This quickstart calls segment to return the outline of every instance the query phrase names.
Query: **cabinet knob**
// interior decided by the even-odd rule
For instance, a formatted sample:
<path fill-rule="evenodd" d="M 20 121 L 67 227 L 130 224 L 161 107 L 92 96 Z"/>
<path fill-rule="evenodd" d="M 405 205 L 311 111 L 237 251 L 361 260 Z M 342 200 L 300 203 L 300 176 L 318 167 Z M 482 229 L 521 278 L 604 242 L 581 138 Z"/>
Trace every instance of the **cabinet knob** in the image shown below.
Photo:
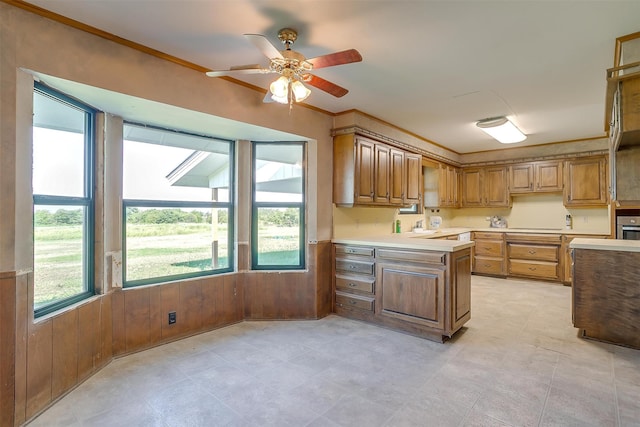
<path fill-rule="evenodd" d="M 354 288 L 358 286 L 356 284 L 351 282 L 351 283 L 348 284 L 348 286 Z"/>

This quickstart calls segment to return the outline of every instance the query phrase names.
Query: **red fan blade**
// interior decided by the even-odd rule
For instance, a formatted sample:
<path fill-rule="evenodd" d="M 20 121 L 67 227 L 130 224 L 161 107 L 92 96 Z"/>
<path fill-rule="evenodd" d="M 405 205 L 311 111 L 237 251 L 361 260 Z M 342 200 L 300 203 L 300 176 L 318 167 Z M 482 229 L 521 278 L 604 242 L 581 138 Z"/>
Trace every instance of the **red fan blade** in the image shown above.
<path fill-rule="evenodd" d="M 266 57 L 270 59 L 279 58 L 283 58 L 281 52 L 262 35 L 256 34 L 244 34 L 244 36 L 262 52 Z"/>
<path fill-rule="evenodd" d="M 333 66 L 351 63 L 358 62 L 362 61 L 362 57 L 358 51 L 354 49 L 351 49 L 343 51 L 317 57 L 306 60 L 313 65 L 313 69 L 323 68 Z"/>
<path fill-rule="evenodd" d="M 324 79 L 320 77 L 310 74 L 304 75 L 304 82 L 308 83 L 308 84 L 328 93 L 336 97 L 341 97 L 347 94 L 348 90 Z"/>
<path fill-rule="evenodd" d="M 231 76 L 236 75 L 253 74 L 268 73 L 272 71 L 262 67 L 256 64 L 251 64 L 253 65 L 234 66 L 227 70 L 222 70 L 212 71 L 206 72 L 206 75 L 210 77 Z"/>

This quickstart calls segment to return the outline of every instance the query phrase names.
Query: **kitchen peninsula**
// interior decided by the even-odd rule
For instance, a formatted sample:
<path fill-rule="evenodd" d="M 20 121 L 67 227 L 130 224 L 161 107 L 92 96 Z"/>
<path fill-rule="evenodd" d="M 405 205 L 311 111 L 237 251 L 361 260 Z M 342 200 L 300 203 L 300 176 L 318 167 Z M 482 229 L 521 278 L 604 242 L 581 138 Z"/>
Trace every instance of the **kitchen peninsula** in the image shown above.
<path fill-rule="evenodd" d="M 573 241 L 570 246 L 574 253 L 574 277 L 572 293 L 573 301 L 573 325 L 579 328 L 583 337 L 595 339 L 640 349 L 640 272 L 637 267 L 640 263 L 640 242 L 633 240 L 602 240 L 579 238 Z"/>
<path fill-rule="evenodd" d="M 475 242 L 468 241 L 432 239 L 427 236 L 413 235 L 407 238 L 408 232 L 403 235 L 390 235 L 367 238 L 337 239 L 333 240 L 334 260 L 333 282 L 334 292 L 334 311 L 340 315 L 399 330 L 440 342 L 454 335 L 471 317 L 471 249 Z"/>

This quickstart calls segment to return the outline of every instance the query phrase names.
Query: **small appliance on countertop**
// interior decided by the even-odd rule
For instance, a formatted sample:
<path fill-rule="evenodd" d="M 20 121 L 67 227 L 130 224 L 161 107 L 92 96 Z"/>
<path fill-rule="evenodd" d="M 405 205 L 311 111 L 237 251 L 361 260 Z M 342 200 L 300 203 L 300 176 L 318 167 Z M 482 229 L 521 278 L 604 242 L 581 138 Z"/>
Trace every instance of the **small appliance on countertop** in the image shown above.
<path fill-rule="evenodd" d="M 430 216 L 429 219 L 429 228 L 433 230 L 435 230 L 439 229 L 442 223 L 442 217 L 438 216 Z"/>
<path fill-rule="evenodd" d="M 503 218 L 497 215 L 495 216 L 490 217 L 490 227 L 493 228 L 507 228 L 507 221 Z"/>

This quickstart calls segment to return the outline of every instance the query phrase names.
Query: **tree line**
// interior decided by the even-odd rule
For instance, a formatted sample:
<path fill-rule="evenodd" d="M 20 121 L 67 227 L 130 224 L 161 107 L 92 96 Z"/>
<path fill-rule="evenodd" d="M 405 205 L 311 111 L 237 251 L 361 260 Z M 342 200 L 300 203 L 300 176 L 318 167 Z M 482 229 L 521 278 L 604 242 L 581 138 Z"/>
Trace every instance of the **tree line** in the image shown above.
<path fill-rule="evenodd" d="M 127 222 L 135 224 L 164 224 L 187 223 L 201 223 L 210 224 L 212 220 L 212 213 L 195 210 L 185 211 L 176 208 L 164 209 L 141 209 L 130 206 L 127 210 Z M 43 210 L 36 211 L 34 215 L 34 223 L 38 226 L 82 225 L 83 221 L 83 211 L 79 209 L 59 209 L 54 212 Z M 260 209 L 260 222 L 265 225 L 269 225 L 290 227 L 299 225 L 299 211 L 294 208 L 283 209 Z M 218 224 L 228 224 L 228 210 L 220 209 L 217 213 Z"/>

